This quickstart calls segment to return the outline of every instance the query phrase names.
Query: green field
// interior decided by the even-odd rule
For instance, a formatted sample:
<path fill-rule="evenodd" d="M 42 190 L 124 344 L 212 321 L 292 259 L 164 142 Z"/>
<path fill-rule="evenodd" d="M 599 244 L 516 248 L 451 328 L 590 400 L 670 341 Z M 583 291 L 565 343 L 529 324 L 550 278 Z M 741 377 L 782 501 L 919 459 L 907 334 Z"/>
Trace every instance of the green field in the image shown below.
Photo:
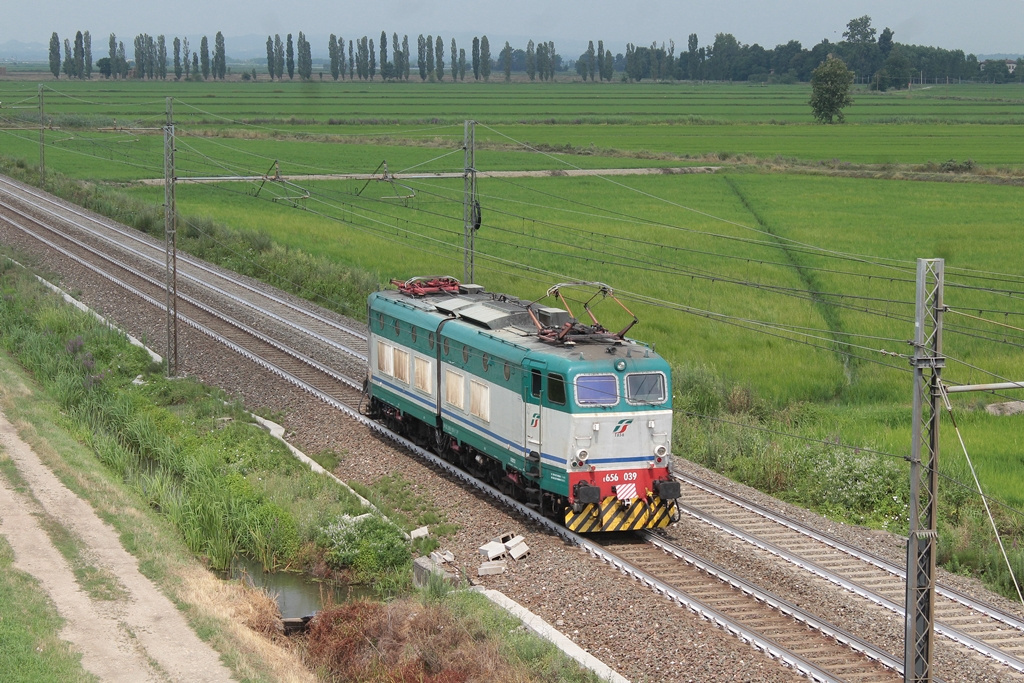
<path fill-rule="evenodd" d="M 173 97 L 178 177 L 265 174 L 277 164 L 285 175 L 378 172 L 377 180 L 296 179 L 290 183 L 258 182 L 179 183 L 176 198 L 187 232 L 201 238 L 210 220 L 278 244 L 286 252 L 306 252 L 387 279 L 463 271 L 463 181 L 426 176 L 463 171 L 463 120 L 475 119 L 478 171 L 543 171 L 526 177 L 479 178 L 483 223 L 476 237 L 476 280 L 490 289 L 537 299 L 557 281 L 597 280 L 610 284 L 642 321 L 630 334 L 655 344 L 680 370 L 678 404 L 695 412 L 771 424 L 783 431 L 905 456 L 909 447 L 915 258 L 946 258 L 945 379 L 962 384 L 1024 379 L 1024 247 L 1019 236 L 1024 219 L 1024 145 L 1021 86 L 950 85 L 899 93 L 856 92 L 844 126 L 812 124 L 808 86 L 606 84 L 90 83 L 50 82 L 45 91 L 47 169 L 116 189 L 123 196 L 155 206 L 163 202 L 163 187 L 135 181 L 162 178 L 166 97 Z M 979 410 L 987 402 L 1023 398 L 1008 391 L 1003 395 L 961 395 L 953 402 L 984 487 L 1004 503 L 1024 508 L 1022 417 L 994 418 Z M 750 479 L 751 452 L 778 453 L 793 477 L 822 453 L 793 461 L 797 446 L 747 442 L 739 437 L 713 447 L 736 458 L 716 459 L 718 468 Z M 13 128 L 37 123 L 37 85 L 0 80 L 0 124 Z M 39 158 L 37 130 L 0 130 L 0 152 L 33 166 Z M 716 166 L 712 173 L 566 176 L 561 170 Z M 841 515 L 881 525 L 884 513 L 845 512 L 795 486 L 772 492 Z M 971 480 L 952 431 L 944 428 L 943 473 L 960 480 Z M 1021 516 L 1005 512 L 1000 524 L 1019 535 Z M 327 302 L 358 316 L 361 306 L 356 300 Z M 706 389 L 714 399 L 707 410 L 694 397 Z M 381 180 L 379 172 L 384 162 L 399 181 Z M 240 264 L 251 256 L 235 252 L 228 260 Z M 615 329 L 626 321 L 613 315 L 606 325 Z"/>

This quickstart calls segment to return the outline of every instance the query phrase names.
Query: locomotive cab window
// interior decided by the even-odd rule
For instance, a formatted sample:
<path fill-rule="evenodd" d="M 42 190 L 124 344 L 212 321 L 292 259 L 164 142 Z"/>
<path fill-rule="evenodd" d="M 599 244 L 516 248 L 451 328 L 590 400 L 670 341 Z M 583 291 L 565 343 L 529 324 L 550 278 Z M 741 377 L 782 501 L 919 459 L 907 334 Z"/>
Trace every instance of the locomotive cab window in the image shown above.
<path fill-rule="evenodd" d="M 579 405 L 601 405 L 610 406 L 618 403 L 618 383 L 615 375 L 607 374 L 600 375 L 585 375 L 576 377 L 576 400 Z"/>
<path fill-rule="evenodd" d="M 535 369 L 531 371 L 531 393 L 533 397 L 538 398 L 541 396 L 542 388 L 542 376 L 539 370 Z"/>
<path fill-rule="evenodd" d="M 634 404 L 660 404 L 666 402 L 666 382 L 664 374 L 659 373 L 634 373 L 626 376 L 626 386 L 627 402 Z"/>
<path fill-rule="evenodd" d="M 561 375 L 553 373 L 548 373 L 548 398 L 551 403 L 562 405 L 566 404 L 566 397 L 565 380 Z"/>

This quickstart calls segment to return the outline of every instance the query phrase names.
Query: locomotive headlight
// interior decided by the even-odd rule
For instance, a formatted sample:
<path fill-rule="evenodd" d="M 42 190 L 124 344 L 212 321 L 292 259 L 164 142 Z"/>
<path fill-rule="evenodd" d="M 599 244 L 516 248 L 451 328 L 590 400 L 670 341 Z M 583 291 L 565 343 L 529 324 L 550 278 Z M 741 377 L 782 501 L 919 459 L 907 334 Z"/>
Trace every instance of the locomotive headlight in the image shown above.
<path fill-rule="evenodd" d="M 576 459 L 581 463 L 585 463 L 589 456 L 589 452 L 585 449 L 580 449 L 576 451 Z"/>
<path fill-rule="evenodd" d="M 660 458 L 666 455 L 668 451 L 667 447 L 663 445 L 660 445 L 655 448 L 655 454 Z"/>
<path fill-rule="evenodd" d="M 626 366 L 626 360 L 620 359 L 615 362 L 614 367 L 617 371 L 621 372 L 625 370 Z"/>

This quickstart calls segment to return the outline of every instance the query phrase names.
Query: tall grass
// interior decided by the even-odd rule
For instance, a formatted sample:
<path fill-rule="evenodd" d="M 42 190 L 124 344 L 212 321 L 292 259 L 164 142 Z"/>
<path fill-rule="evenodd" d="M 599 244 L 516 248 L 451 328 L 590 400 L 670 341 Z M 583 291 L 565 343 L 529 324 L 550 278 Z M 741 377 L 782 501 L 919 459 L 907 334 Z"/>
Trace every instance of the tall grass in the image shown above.
<path fill-rule="evenodd" d="M 0 277 L 0 330 L 0 344 L 19 359 L 63 409 L 71 425 L 104 464 L 135 489 L 154 508 L 170 517 L 193 552 L 206 558 L 214 568 L 226 568 L 237 553 L 244 553 L 270 568 L 296 562 L 303 542 L 311 545 L 331 518 L 362 509 L 357 500 L 338 486 L 330 487 L 292 458 L 281 445 L 249 422 L 240 407 L 226 402 L 223 394 L 188 380 L 169 381 L 154 373 L 146 352 L 129 345 L 123 336 L 60 302 L 56 297 L 17 271 L 5 270 Z M 292 497 L 269 493 L 261 484 L 264 473 L 299 483 L 291 488 Z M 319 496 L 306 502 L 302 490 L 318 488 Z M 131 382 L 138 374 L 147 378 L 144 387 Z M 319 508 L 311 515 L 307 510 L 313 504 Z"/>

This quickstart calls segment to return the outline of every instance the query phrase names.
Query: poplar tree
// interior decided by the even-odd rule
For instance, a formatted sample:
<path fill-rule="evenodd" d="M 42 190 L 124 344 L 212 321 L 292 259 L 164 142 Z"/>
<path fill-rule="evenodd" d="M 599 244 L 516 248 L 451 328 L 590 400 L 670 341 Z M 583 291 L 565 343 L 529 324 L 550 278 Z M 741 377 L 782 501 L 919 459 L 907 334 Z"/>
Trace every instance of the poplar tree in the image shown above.
<path fill-rule="evenodd" d="M 289 79 L 293 79 L 295 70 L 294 46 L 293 41 L 292 34 L 288 33 L 286 40 L 286 59 L 287 71 Z"/>
<path fill-rule="evenodd" d="M 410 50 L 409 46 L 408 35 L 404 34 L 402 43 L 403 61 L 404 80 L 408 81 L 410 76 Z"/>
<path fill-rule="evenodd" d="M 442 37 L 437 36 L 435 46 L 435 57 L 436 77 L 438 82 L 442 82 L 444 77 L 444 49 Z"/>
<path fill-rule="evenodd" d="M 481 75 L 485 81 L 489 80 L 491 69 L 491 58 L 488 38 L 486 35 L 481 37 L 480 48 Z"/>
<path fill-rule="evenodd" d="M 423 35 L 421 33 L 418 37 L 418 68 L 422 81 L 426 81 L 426 52 L 425 45 L 426 41 Z"/>
<path fill-rule="evenodd" d="M 157 54 L 156 63 L 156 77 L 162 80 L 166 80 L 167 52 L 164 34 L 157 37 L 157 46 L 156 50 Z"/>
<path fill-rule="evenodd" d="M 433 35 L 428 35 L 425 42 L 425 51 L 426 61 L 425 68 L 426 74 L 432 81 L 435 77 L 434 62 L 433 39 Z"/>
<path fill-rule="evenodd" d="M 181 58 L 181 40 L 177 37 L 175 37 L 173 43 L 173 64 L 175 80 L 180 80 L 183 73 Z M 271 77 L 274 75 L 271 71 Z"/>
<path fill-rule="evenodd" d="M 512 50 L 510 44 L 507 40 L 502 51 L 501 56 L 503 63 L 505 82 L 509 83 L 511 79 L 511 72 Z"/>
<path fill-rule="evenodd" d="M 268 35 L 266 46 L 267 64 L 267 69 L 271 80 L 273 80 L 276 72 L 275 63 L 274 43 L 270 35 Z M 179 72 L 177 53 L 177 45 L 175 58 L 176 68 L 176 72 Z M 177 74 L 180 78 L 180 73 Z"/>
<path fill-rule="evenodd" d="M 478 37 L 474 37 L 472 43 L 472 51 L 471 56 L 474 79 L 477 80 L 480 78 L 480 41 Z"/>
<path fill-rule="evenodd" d="M 456 39 L 453 37 L 451 40 L 451 49 L 450 53 L 451 61 L 451 71 L 452 81 L 455 82 L 458 80 L 458 65 L 456 57 L 457 53 Z"/>
<path fill-rule="evenodd" d="M 49 64 L 50 70 L 55 79 L 59 79 L 61 68 L 61 44 L 57 32 L 52 32 L 49 45 Z"/>
<path fill-rule="evenodd" d="M 464 82 L 465 78 L 466 68 L 466 52 L 464 48 L 459 48 L 459 80 Z"/>
<path fill-rule="evenodd" d="M 279 81 L 283 78 L 285 61 L 284 49 L 284 45 L 280 38 L 279 34 L 275 34 L 274 45 L 274 72 Z"/>
<path fill-rule="evenodd" d="M 115 79 L 120 73 L 120 67 L 117 60 L 118 55 L 117 52 L 117 42 L 115 34 L 111 33 L 109 36 L 109 51 L 108 55 L 110 62 L 110 72 Z"/>
<path fill-rule="evenodd" d="M 340 67 L 338 56 L 338 44 L 336 35 L 332 33 L 329 38 L 329 43 L 328 47 L 331 72 L 333 80 L 337 81 L 339 77 Z"/>
<path fill-rule="evenodd" d="M 204 80 L 208 80 L 210 75 L 210 61 L 209 46 L 207 37 L 203 35 L 200 45 L 200 60 L 202 76 Z"/>
<path fill-rule="evenodd" d="M 526 50 L 525 61 L 526 72 L 530 81 L 535 81 L 537 63 L 536 58 L 534 41 L 530 40 L 529 39 Z"/>
<path fill-rule="evenodd" d="M 91 46 L 91 35 L 89 31 L 85 31 L 83 35 L 84 49 L 84 78 L 91 79 L 91 76 L 93 68 L 93 62 Z"/>
<path fill-rule="evenodd" d="M 226 54 L 224 37 L 221 31 L 217 31 L 215 38 L 215 42 L 213 62 L 213 73 L 214 77 L 224 81 L 226 74 Z"/>

